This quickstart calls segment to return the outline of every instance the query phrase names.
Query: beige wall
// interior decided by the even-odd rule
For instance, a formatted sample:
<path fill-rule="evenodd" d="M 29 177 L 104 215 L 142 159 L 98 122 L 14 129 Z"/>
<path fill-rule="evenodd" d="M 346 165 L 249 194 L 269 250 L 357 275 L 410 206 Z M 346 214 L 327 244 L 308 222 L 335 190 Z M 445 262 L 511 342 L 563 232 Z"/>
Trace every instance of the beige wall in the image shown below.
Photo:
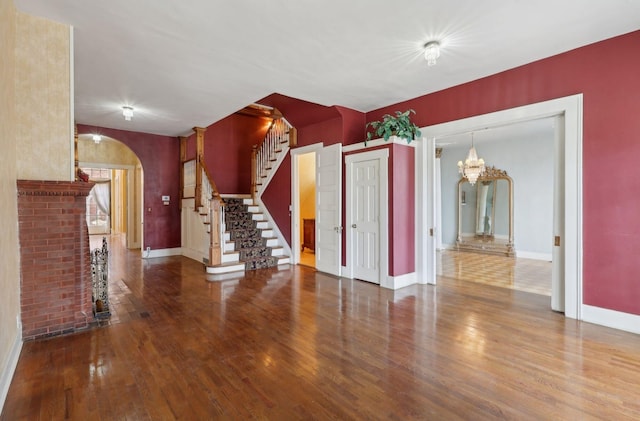
<path fill-rule="evenodd" d="M 0 125 L 0 149 L 2 153 L 2 164 L 0 168 L 0 219 L 3 227 L 0 239 L 0 357 L 0 406 L 3 405 L 13 367 L 17 360 L 15 351 L 19 350 L 21 333 L 16 322 L 20 315 L 20 262 L 17 205 L 17 179 L 70 181 L 72 170 L 71 141 L 72 137 L 70 119 L 71 106 L 70 59 L 70 34 L 68 26 L 27 15 L 17 11 L 12 0 L 0 0 Z"/>
<path fill-rule="evenodd" d="M 70 31 L 69 26 L 44 19 L 17 12 L 15 61 L 16 71 L 16 96 L 15 107 L 17 120 L 16 135 L 20 146 L 17 151 L 17 174 L 19 179 L 40 180 L 72 181 L 73 162 L 71 152 L 73 135 L 70 122 L 71 103 L 70 74 Z"/>
<path fill-rule="evenodd" d="M 300 214 L 301 240 L 303 237 L 303 219 L 315 219 L 315 153 L 308 153 L 299 156 L 298 164 L 299 172 L 300 204 Z"/>
<path fill-rule="evenodd" d="M 89 135 L 80 135 L 78 142 L 78 159 L 80 163 L 87 163 L 110 164 L 135 166 L 141 164 L 133 151 L 126 145 L 118 141 L 105 137 L 98 145 L 93 141 Z"/>
<path fill-rule="evenodd" d="M 2 163 L 0 167 L 0 220 L 2 220 L 2 233 L 0 237 L 0 409 L 3 404 L 11 370 L 16 361 L 10 361 L 12 348 L 19 343 L 21 335 L 17 327 L 16 318 L 20 313 L 20 288 L 17 204 L 16 169 L 16 147 L 15 80 L 15 45 L 16 13 L 12 0 L 0 0 L 0 149 L 2 153 Z"/>

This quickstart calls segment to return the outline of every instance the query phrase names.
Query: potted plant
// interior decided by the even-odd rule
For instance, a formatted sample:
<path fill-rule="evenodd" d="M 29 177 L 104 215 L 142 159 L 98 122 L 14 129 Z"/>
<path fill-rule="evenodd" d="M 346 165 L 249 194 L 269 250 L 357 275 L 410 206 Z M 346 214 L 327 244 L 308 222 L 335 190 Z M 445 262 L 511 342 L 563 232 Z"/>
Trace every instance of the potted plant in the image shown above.
<path fill-rule="evenodd" d="M 365 142 L 365 146 L 368 140 L 369 142 L 374 136 L 379 137 L 383 137 L 385 141 L 388 141 L 390 137 L 394 135 L 405 140 L 409 143 L 416 138 L 421 136 L 421 132 L 418 127 L 410 120 L 410 114 L 416 114 L 412 108 L 404 112 L 396 111 L 394 116 L 387 114 L 384 115 L 381 121 L 373 121 L 366 124 L 367 136 Z M 368 131 L 369 127 L 373 129 L 372 131 Z"/>

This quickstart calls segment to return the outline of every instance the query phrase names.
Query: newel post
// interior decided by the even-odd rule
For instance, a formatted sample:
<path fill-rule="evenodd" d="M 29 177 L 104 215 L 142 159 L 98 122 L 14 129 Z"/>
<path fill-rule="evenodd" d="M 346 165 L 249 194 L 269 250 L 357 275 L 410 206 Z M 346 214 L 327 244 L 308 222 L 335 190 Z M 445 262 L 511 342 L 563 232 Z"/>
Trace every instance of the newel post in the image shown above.
<path fill-rule="evenodd" d="M 202 164 L 204 153 L 204 133 L 207 128 L 195 127 L 193 129 L 196 133 L 196 162 L 195 175 L 196 179 L 195 194 L 195 210 L 199 209 L 203 206 L 202 199 Z"/>
<path fill-rule="evenodd" d="M 213 266 L 221 264 L 222 249 L 221 240 L 221 202 L 220 197 L 216 196 L 211 200 L 210 207 L 210 228 L 211 226 L 210 234 L 209 265 Z"/>
<path fill-rule="evenodd" d="M 256 200 L 257 184 L 257 145 L 253 145 L 251 155 L 251 194 L 253 199 Z"/>

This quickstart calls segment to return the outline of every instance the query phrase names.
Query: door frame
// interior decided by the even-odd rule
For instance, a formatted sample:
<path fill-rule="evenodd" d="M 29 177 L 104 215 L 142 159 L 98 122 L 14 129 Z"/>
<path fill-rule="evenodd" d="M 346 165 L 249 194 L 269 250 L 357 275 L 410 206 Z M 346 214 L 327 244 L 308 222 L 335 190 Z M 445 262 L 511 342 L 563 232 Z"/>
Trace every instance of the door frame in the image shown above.
<path fill-rule="evenodd" d="M 379 160 L 380 175 L 379 196 L 379 220 L 380 224 L 379 233 L 380 237 L 379 252 L 380 269 L 379 278 L 379 285 L 388 288 L 394 288 L 388 284 L 389 273 L 388 268 L 389 255 L 388 228 L 389 230 L 388 218 L 388 172 L 389 148 L 383 148 L 370 151 L 350 154 L 345 156 L 346 178 L 345 189 L 346 187 L 345 228 L 347 230 L 346 239 L 346 265 L 343 272 L 344 276 L 353 279 L 354 277 L 354 236 L 351 226 L 353 222 L 353 215 L 352 217 L 354 195 L 353 190 L 353 163 L 371 160 Z"/>
<path fill-rule="evenodd" d="M 298 159 L 300 155 L 311 153 L 317 153 L 325 147 L 322 141 L 311 145 L 299 147 L 290 150 L 291 160 L 291 207 L 290 211 L 291 221 L 291 263 L 294 265 L 300 263 L 301 242 L 300 237 L 300 205 L 299 164 Z M 316 202 L 316 214 L 318 205 Z"/>
<path fill-rule="evenodd" d="M 418 144 L 418 158 L 423 166 L 433 168 L 434 164 L 426 159 L 435 159 L 434 154 L 428 153 L 435 148 L 435 138 L 491 127 L 547 117 L 564 116 L 564 126 L 557 131 L 555 142 L 556 151 L 561 151 L 564 168 L 561 173 L 554 172 L 554 190 L 558 188 L 559 183 L 564 184 L 564 199 L 562 203 L 554 204 L 554 214 L 564 207 L 563 226 L 559 227 L 560 232 L 553 235 L 562 235 L 560 251 L 564 256 L 564 286 L 556 287 L 564 291 L 563 309 L 566 317 L 582 320 L 583 307 L 582 238 L 582 142 L 583 94 L 578 94 L 542 102 L 426 127 L 421 129 L 426 141 Z M 428 218 L 426 206 L 433 205 L 427 191 L 434 188 L 435 177 L 427 177 L 425 182 L 419 179 L 419 202 L 428 205 L 417 209 L 417 227 L 422 234 L 418 238 L 426 236 L 429 230 L 435 228 Z M 435 249 L 428 244 L 417 240 L 416 247 L 418 261 L 427 261 L 435 258 Z M 432 268 L 421 268 L 417 278 L 427 282 Z"/>

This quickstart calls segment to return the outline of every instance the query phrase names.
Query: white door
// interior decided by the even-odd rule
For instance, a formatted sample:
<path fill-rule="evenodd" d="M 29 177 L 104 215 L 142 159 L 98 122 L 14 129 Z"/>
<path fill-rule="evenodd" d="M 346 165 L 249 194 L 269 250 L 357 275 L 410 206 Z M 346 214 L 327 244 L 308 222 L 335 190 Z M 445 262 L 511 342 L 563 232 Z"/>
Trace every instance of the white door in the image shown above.
<path fill-rule="evenodd" d="M 315 246 L 316 266 L 318 270 L 338 276 L 341 274 L 341 247 L 342 231 L 341 222 L 342 150 L 342 144 L 335 144 L 324 148 L 317 153 L 316 158 L 316 227 Z"/>
<path fill-rule="evenodd" d="M 379 159 L 354 162 L 349 169 L 352 173 L 351 179 L 353 192 L 351 207 L 350 229 L 353 240 L 352 244 L 353 262 L 353 274 L 354 278 L 380 284 L 380 278 L 380 163 Z"/>

